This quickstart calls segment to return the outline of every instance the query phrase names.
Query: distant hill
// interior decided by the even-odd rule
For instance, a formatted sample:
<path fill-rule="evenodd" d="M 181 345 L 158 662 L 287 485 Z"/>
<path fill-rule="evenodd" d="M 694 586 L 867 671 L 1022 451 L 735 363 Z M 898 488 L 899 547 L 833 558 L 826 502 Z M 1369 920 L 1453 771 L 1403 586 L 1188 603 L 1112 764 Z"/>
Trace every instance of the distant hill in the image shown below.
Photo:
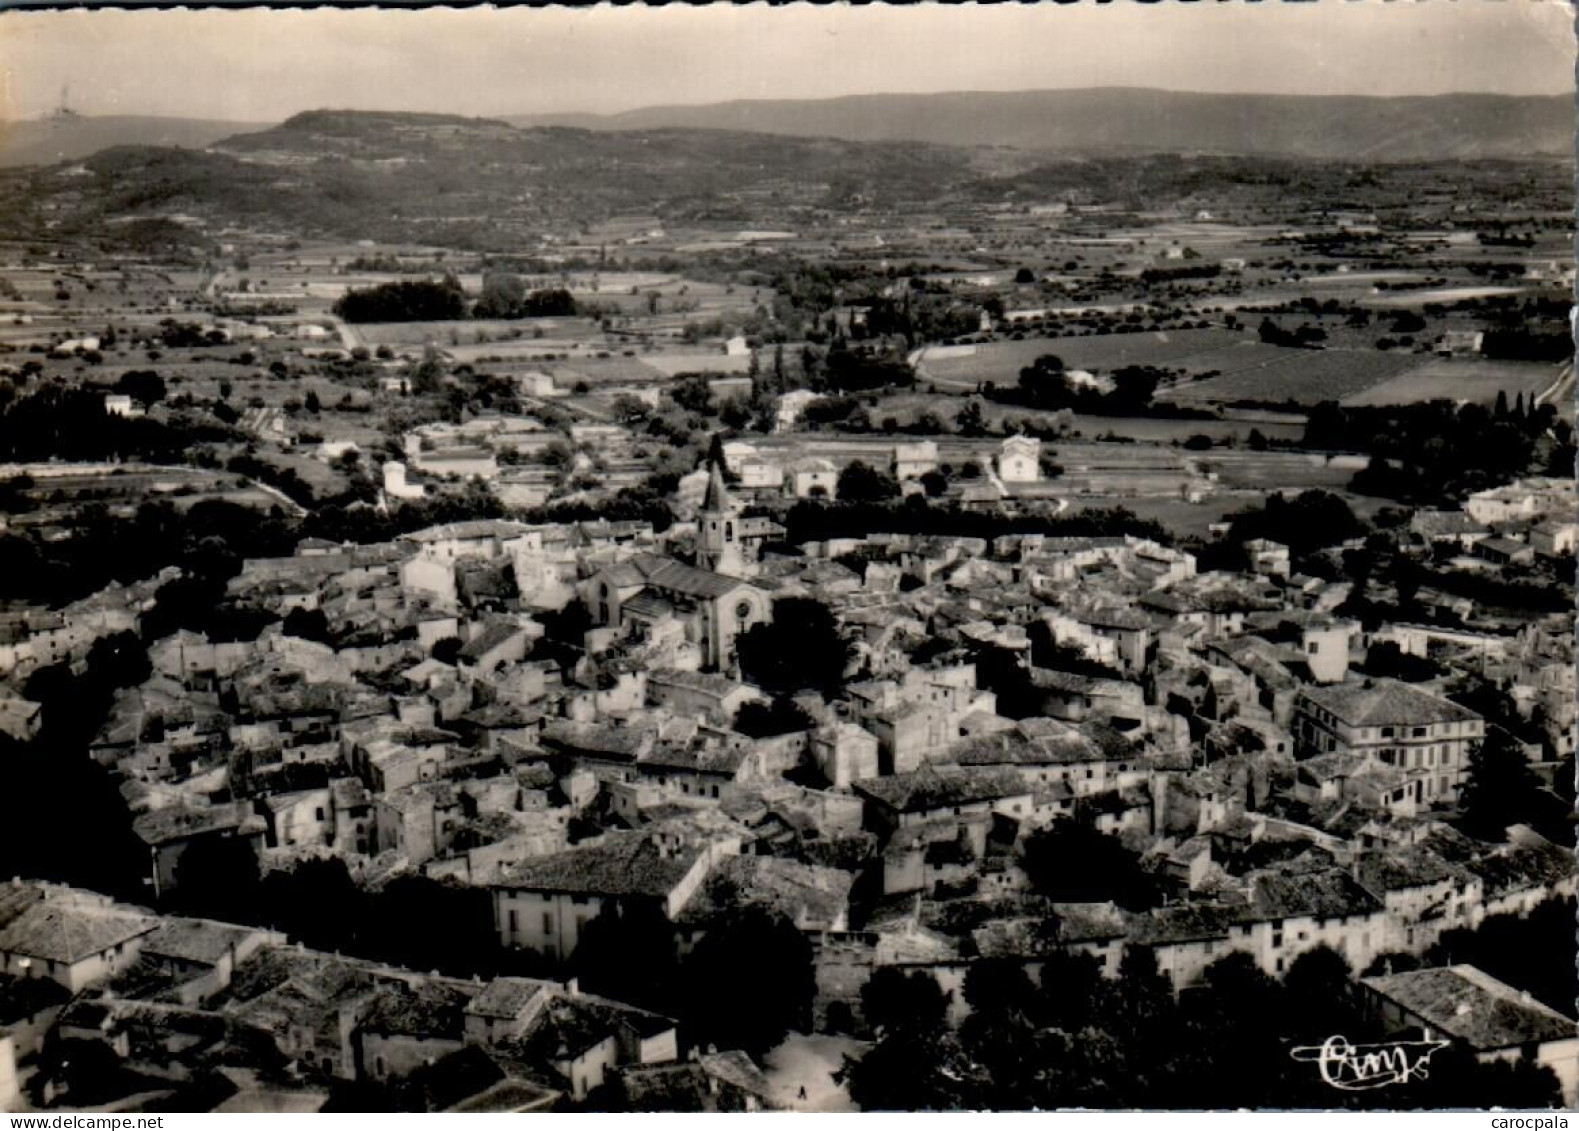
<path fill-rule="evenodd" d="M 576 238 L 612 216 L 649 215 L 672 227 L 799 229 L 846 208 L 930 216 L 953 205 L 1078 198 L 1135 207 L 1203 199 L 1256 206 L 1295 188 L 1313 199 L 1337 199 L 1353 187 L 1355 171 L 1347 163 L 1255 154 L 1184 154 L 1136 147 L 1120 152 L 1057 153 L 1019 148 L 949 146 L 912 141 L 858 140 L 711 129 L 590 130 L 560 126 L 518 128 L 503 121 L 425 114 L 324 110 L 300 114 L 277 126 L 210 140 L 203 148 L 120 144 L 58 164 L 0 169 L 0 239 L 28 238 L 45 231 L 112 250 L 202 242 L 204 233 L 238 224 L 284 236 L 366 239 L 488 250 L 539 248 L 542 234 Z M 1409 151 L 1401 138 L 1386 156 L 1403 158 Z M 1528 141 L 1520 156 L 1539 151 Z"/>
<path fill-rule="evenodd" d="M 421 241 L 498 250 L 545 230 L 574 231 L 617 214 L 661 215 L 666 222 L 711 222 L 749 227 L 765 214 L 781 222 L 786 210 L 850 198 L 924 200 L 975 182 L 977 174 L 970 151 L 905 143 L 866 143 L 716 131 L 669 130 L 610 132 L 557 128 L 519 129 L 499 121 L 438 115 L 328 110 L 303 113 L 271 128 L 213 139 L 205 149 L 117 145 L 80 159 L 81 169 L 12 169 L 0 178 L 0 236 L 51 228 L 63 235 L 105 239 L 107 219 L 191 217 L 219 227 L 238 222 L 294 235 Z"/>
<path fill-rule="evenodd" d="M 103 149 L 127 144 L 181 148 L 202 148 L 239 132 L 264 128 L 263 124 L 176 118 L 125 116 L 69 116 L 25 121 L 0 122 L 0 167 L 44 165 L 80 160 Z"/>
<path fill-rule="evenodd" d="M 1572 154 L 1576 111 L 1571 96 L 1521 97 L 1472 94 L 1404 98 L 1222 95 L 1130 88 L 992 93 L 887 94 L 798 101 L 734 101 L 707 105 L 655 107 L 611 115 L 516 116 L 507 120 L 523 126 L 561 125 L 606 130 L 673 128 L 720 129 L 862 141 L 912 140 L 942 145 L 997 146 L 1090 154 L 1159 151 L 1355 160 L 1483 159 Z"/>

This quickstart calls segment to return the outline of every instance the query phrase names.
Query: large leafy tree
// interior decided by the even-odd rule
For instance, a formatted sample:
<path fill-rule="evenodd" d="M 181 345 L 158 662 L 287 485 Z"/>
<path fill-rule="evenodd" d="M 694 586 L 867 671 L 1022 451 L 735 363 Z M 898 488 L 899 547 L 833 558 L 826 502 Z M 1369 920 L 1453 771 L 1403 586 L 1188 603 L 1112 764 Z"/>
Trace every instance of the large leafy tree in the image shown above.
<path fill-rule="evenodd" d="M 775 602 L 772 620 L 752 627 L 736 641 L 741 672 L 755 685 L 775 694 L 789 694 L 806 689 L 827 690 L 841 686 L 851 653 L 850 644 L 842 637 L 835 617 L 825 604 L 813 598 L 790 597 Z"/>
<path fill-rule="evenodd" d="M 850 463 L 839 474 L 836 490 L 839 501 L 867 503 L 887 501 L 899 497 L 900 487 L 892 475 L 858 460 Z"/>
<path fill-rule="evenodd" d="M 1494 726 L 1488 728 L 1485 738 L 1470 754 L 1467 778 L 1462 789 L 1463 815 L 1460 824 L 1471 835 L 1500 841 L 1509 825 L 1537 819 L 1543 810 L 1541 784 L 1519 744 L 1504 728 Z"/>
<path fill-rule="evenodd" d="M 811 946 L 803 934 L 782 914 L 749 905 L 727 915 L 707 932 L 682 963 L 679 982 L 682 988 L 681 1008 L 692 1039 L 699 1043 L 741 1049 L 757 1057 L 778 1045 L 791 1030 L 808 1030 L 816 987 Z"/>
<path fill-rule="evenodd" d="M 1131 910 L 1142 910 L 1160 902 L 1156 880 L 1140 866 L 1139 857 L 1114 837 L 1100 832 L 1086 822 L 1064 819 L 1028 835 L 1024 845 L 1024 867 L 1037 892 L 1060 902 L 1094 902 L 1111 900 Z"/>
<path fill-rule="evenodd" d="M 907 971 L 898 967 L 884 966 L 873 971 L 861 991 L 862 1010 L 869 1028 L 880 1033 L 935 1029 L 944 1023 L 948 1006 L 948 997 L 931 974 L 923 970 Z"/>

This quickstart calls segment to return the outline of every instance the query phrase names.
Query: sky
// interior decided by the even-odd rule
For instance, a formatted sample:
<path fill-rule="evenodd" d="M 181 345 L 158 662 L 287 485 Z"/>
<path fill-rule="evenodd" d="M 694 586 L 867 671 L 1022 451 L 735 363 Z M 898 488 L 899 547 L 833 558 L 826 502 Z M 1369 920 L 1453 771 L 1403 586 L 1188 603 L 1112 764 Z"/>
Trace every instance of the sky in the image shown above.
<path fill-rule="evenodd" d="M 1319 0 L 1305 3 L 1235 0 L 1086 3 L 1065 5 L 765 6 L 415 9 L 6 11 L 0 14 L 0 119 L 29 118 L 55 109 L 68 85 L 70 108 L 85 114 L 145 114 L 268 123 L 314 107 L 415 110 L 486 116 L 583 111 L 605 113 L 646 106 L 756 98 L 818 98 L 860 93 L 1138 86 L 1212 92 L 1397 95 L 1460 92 L 1555 94 L 1574 90 L 1573 6 L 1564 0 Z"/>

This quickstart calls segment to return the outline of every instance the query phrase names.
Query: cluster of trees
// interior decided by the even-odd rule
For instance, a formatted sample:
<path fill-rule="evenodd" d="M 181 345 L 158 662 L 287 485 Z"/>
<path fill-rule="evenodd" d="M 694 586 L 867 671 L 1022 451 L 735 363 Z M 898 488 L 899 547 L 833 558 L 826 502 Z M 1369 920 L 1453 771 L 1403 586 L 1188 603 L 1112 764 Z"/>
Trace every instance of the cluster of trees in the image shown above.
<path fill-rule="evenodd" d="M 1434 947 L 1426 953 L 1422 965 L 1432 966 L 1468 963 L 1525 992 L 1559 1012 L 1571 1017 L 1579 990 L 1579 980 L 1576 976 L 1575 900 L 1571 898 L 1547 898 L 1523 918 L 1509 913 L 1486 918 L 1474 930 L 1458 929 L 1443 933 Z M 1408 955 L 1395 955 L 1386 960 L 1397 973 L 1413 967 L 1414 961 Z"/>
<path fill-rule="evenodd" d="M 771 620 L 753 626 L 737 638 L 738 658 L 743 677 L 770 694 L 785 695 L 805 690 L 832 691 L 841 686 L 853 652 L 841 633 L 837 620 L 827 606 L 814 598 L 786 597 L 775 602 Z"/>
<path fill-rule="evenodd" d="M 1483 356 L 1494 359 L 1541 362 L 1561 362 L 1573 358 L 1574 346 L 1572 336 L 1566 328 L 1543 331 L 1525 327 L 1489 329 L 1484 333 L 1481 350 Z"/>
<path fill-rule="evenodd" d="M 1568 477 L 1573 474 L 1575 451 L 1573 429 L 1550 405 L 1528 406 L 1520 395 L 1510 409 L 1504 393 L 1493 408 L 1471 402 L 1459 406 L 1443 401 L 1398 406 L 1348 407 L 1325 401 L 1311 409 L 1302 440 L 1303 446 L 1328 450 L 1362 450 L 1376 457 L 1350 484 L 1356 491 L 1395 499 L 1431 501 L 1496 485 L 1533 471 Z"/>
<path fill-rule="evenodd" d="M 866 316 L 864 322 L 854 322 L 850 328 L 850 336 L 855 339 L 890 336 L 903 338 L 908 348 L 922 342 L 946 340 L 976 332 L 980 324 L 979 308 L 973 304 L 951 300 L 946 291 L 941 295 L 931 294 L 924 280 L 912 276 L 909 286 L 899 298 L 875 297 L 865 300 Z"/>
<path fill-rule="evenodd" d="M 1028 835 L 1024 844 L 1024 868 L 1036 891 L 1056 902 L 1099 902 L 1111 900 L 1129 911 L 1142 911 L 1161 904 L 1163 897 L 1155 877 L 1142 866 L 1139 856 L 1125 847 L 1118 838 L 1100 832 L 1086 819 L 1061 819 Z M 1068 867 L 1071 860 L 1080 860 L 1080 868 Z"/>
<path fill-rule="evenodd" d="M 816 720 L 792 699 L 781 695 L 768 701 L 750 701 L 743 704 L 737 712 L 733 724 L 735 730 L 752 738 L 766 738 L 805 731 L 816 727 Z"/>
<path fill-rule="evenodd" d="M 1267 539 L 1287 545 L 1293 554 L 1300 555 L 1362 536 L 1368 529 L 1340 496 L 1322 490 L 1307 490 L 1290 499 L 1278 494 L 1269 495 L 1262 508 L 1247 510 L 1232 516 L 1228 539 L 1241 546 L 1248 540 Z"/>
<path fill-rule="evenodd" d="M 851 348 L 836 342 L 823 359 L 821 381 L 812 383 L 814 388 L 820 387 L 840 392 L 861 392 L 889 388 L 908 388 L 915 383 L 915 373 L 903 356 L 879 349 Z"/>
<path fill-rule="evenodd" d="M 577 308 L 571 293 L 562 287 L 528 291 L 520 276 L 505 272 L 492 272 L 484 276 L 481 296 L 475 304 L 470 303 L 456 276 L 447 273 L 441 280 L 401 280 L 365 288 L 351 288 L 334 303 L 333 312 L 351 323 L 460 320 L 468 318 L 505 319 L 575 315 Z"/>
<path fill-rule="evenodd" d="M 1166 373 L 1151 366 L 1124 366 L 1109 374 L 1115 388 L 1105 392 L 1095 385 L 1073 378 L 1060 356 L 1048 354 L 1037 358 L 1032 365 L 1022 368 L 1016 386 L 1012 388 L 991 387 L 983 389 L 983 395 L 996 402 L 1017 405 L 1039 410 L 1069 409 L 1096 414 L 1121 416 L 1146 414 L 1151 408 L 1153 395 Z"/>
<path fill-rule="evenodd" d="M 228 344 L 228 337 L 223 331 L 216 329 L 204 329 L 201 325 L 167 318 L 161 321 L 158 339 L 167 348 L 193 348 L 216 347 Z"/>
<path fill-rule="evenodd" d="M 1155 267 L 1142 270 L 1140 276 L 1142 284 L 1148 287 L 1158 284 L 1186 280 L 1218 278 L 1223 271 L 1219 263 L 1206 263 L 1175 267 Z"/>
<path fill-rule="evenodd" d="M 1561 1100 L 1556 1076 L 1532 1063 L 1482 1065 L 1456 1046 L 1434 1055 L 1428 1077 L 1373 1091 L 1339 1091 L 1323 1082 L 1315 1065 L 1290 1055 L 1295 1047 L 1317 1045 L 1336 1032 L 1359 1044 L 1386 1039 L 1357 1001 L 1349 967 L 1342 956 L 1324 946 L 1296 958 L 1281 982 L 1262 973 L 1248 954 L 1234 953 L 1208 966 L 1202 984 L 1176 999 L 1150 951 L 1137 948 L 1127 953 L 1118 979 L 1107 980 L 1091 957 L 1051 953 L 1034 982 L 1015 959 L 978 960 L 968 971 L 962 993 L 971 1011 L 956 1030 L 946 1020 L 947 1000 L 929 974 L 877 970 L 862 991 L 863 1012 L 879 1040 L 864 1057 L 846 1060 L 841 1074 L 863 1110 L 1019 1110 L 1075 1107 L 1187 1109 L 1265 1108 L 1551 1107 Z"/>
<path fill-rule="evenodd" d="M 280 930 L 313 949 L 349 954 L 421 970 L 435 970 L 458 977 L 543 974 L 547 969 L 539 958 L 502 947 L 494 930 L 486 892 L 415 875 L 398 877 L 374 892 L 361 888 L 339 858 L 302 861 L 291 870 L 260 875 L 257 858 L 245 841 L 219 838 L 195 845 L 183 855 L 176 872 L 177 886 L 168 898 L 171 911 Z"/>
<path fill-rule="evenodd" d="M 1264 318 L 1258 329 L 1258 334 L 1261 341 L 1266 344 L 1296 348 L 1315 348 L 1326 339 L 1326 332 L 1317 325 L 1304 324 L 1292 330 L 1287 330 L 1269 318 Z"/>
<path fill-rule="evenodd" d="M 43 705 L 42 728 L 32 742 L 22 743 L 0 734 L 0 757 L 6 768 L 6 787 L 0 790 L 0 873 L 82 886 L 142 903 L 146 849 L 131 831 L 131 817 L 114 778 L 87 756 L 88 746 L 107 720 L 116 690 L 142 683 L 151 671 L 145 647 L 134 633 L 118 633 L 95 643 L 79 672 L 66 663 L 38 669 L 30 675 L 21 691 L 28 698 Z M 44 798 L 70 799 L 71 820 L 62 820 L 56 808 L 38 803 Z"/>
<path fill-rule="evenodd" d="M 483 276 L 481 294 L 472 311 L 475 318 L 504 319 L 573 316 L 577 311 L 575 300 L 566 288 L 548 288 L 529 291 L 520 276 L 509 272 L 488 272 Z"/>
<path fill-rule="evenodd" d="M 842 501 L 862 503 L 881 503 L 898 499 L 902 492 L 896 477 L 881 469 L 872 467 L 863 461 L 857 460 L 848 464 L 840 471 L 836 484 L 836 497 Z"/>
<path fill-rule="evenodd" d="M 234 438 L 230 430 L 214 423 L 200 420 L 157 420 L 147 417 L 126 417 L 105 413 L 102 391 L 86 387 L 49 384 L 0 408 L 0 461 L 39 462 L 54 459 L 71 461 L 142 460 L 149 462 L 185 462 L 193 446 Z M 138 376 L 126 390 L 136 396 L 154 396 L 159 390 L 151 383 Z"/>
<path fill-rule="evenodd" d="M 459 282 L 451 275 L 441 280 L 403 280 L 361 289 L 351 288 L 335 302 L 332 308 L 335 314 L 351 323 L 456 320 L 466 318 L 468 303 Z"/>
<path fill-rule="evenodd" d="M 1516 735 L 1501 725 L 1490 724 L 1484 738 L 1469 755 L 1467 778 L 1462 789 L 1459 825 L 1467 834 L 1486 840 L 1501 841 L 1510 825 L 1527 824 L 1561 843 L 1570 843 L 1573 837 L 1570 807 L 1544 786 L 1532 768 Z M 1573 778 L 1571 763 L 1567 765 L 1569 779 Z"/>
<path fill-rule="evenodd" d="M 637 903 L 621 906 L 610 903 L 586 926 L 570 965 L 585 989 L 680 1019 L 689 1042 L 700 1047 L 739 1048 L 758 1057 L 781 1042 L 790 1030 L 809 1030 L 815 988 L 812 949 L 804 934 L 781 914 L 742 901 L 715 921 L 684 959 L 678 957 L 673 929 L 657 907 Z"/>
<path fill-rule="evenodd" d="M 241 557 L 289 554 L 299 536 L 294 524 L 276 515 L 261 515 L 256 509 L 219 500 L 204 500 L 183 511 L 164 501 L 143 503 L 129 518 L 116 517 L 96 503 L 84 508 L 69 537 L 53 540 L 38 539 L 31 530 L 0 533 L 0 576 L 5 578 L 7 594 L 13 598 L 57 606 L 101 590 L 111 582 L 129 583 L 153 576 L 166 566 L 177 565 L 190 574 L 223 573 L 225 581 L 238 569 Z"/>

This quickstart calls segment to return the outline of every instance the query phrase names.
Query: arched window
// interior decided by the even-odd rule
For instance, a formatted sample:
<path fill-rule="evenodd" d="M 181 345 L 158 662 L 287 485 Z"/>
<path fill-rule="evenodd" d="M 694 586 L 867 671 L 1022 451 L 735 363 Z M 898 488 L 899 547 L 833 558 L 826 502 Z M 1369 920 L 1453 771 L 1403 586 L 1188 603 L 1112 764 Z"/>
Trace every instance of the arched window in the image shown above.
<path fill-rule="evenodd" d="M 733 541 L 735 536 L 733 522 L 731 521 L 725 524 L 725 532 L 724 536 L 726 541 Z"/>

